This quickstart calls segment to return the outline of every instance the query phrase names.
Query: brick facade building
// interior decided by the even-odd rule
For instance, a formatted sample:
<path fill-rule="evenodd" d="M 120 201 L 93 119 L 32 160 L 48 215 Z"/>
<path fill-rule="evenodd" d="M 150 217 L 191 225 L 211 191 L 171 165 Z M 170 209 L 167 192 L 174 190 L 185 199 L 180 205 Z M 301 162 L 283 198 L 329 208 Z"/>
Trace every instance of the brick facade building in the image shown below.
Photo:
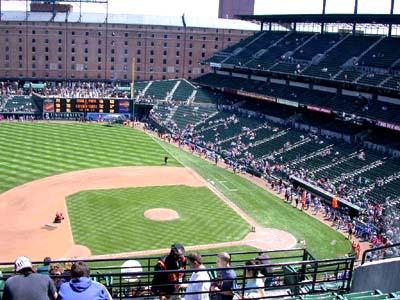
<path fill-rule="evenodd" d="M 107 23 L 103 14 L 83 14 L 80 21 L 78 13 L 57 13 L 54 17 L 51 13 L 41 12 L 4 12 L 0 21 L 0 78 L 27 78 L 57 80 L 131 80 L 132 59 L 135 61 L 135 76 L 137 80 L 184 78 L 191 79 L 207 71 L 205 66 L 201 66 L 199 62 L 208 58 L 214 53 L 254 33 L 260 27 L 251 23 L 235 20 L 204 20 L 185 18 L 185 27 L 181 17 L 158 17 L 131 15 L 109 15 Z"/>

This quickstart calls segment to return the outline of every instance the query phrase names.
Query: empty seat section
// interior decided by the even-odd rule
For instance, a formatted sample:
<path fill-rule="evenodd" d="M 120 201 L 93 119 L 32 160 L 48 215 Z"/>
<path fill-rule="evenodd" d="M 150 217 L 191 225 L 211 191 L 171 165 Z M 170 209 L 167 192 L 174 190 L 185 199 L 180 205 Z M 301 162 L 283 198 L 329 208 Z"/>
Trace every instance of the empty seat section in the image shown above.
<path fill-rule="evenodd" d="M 185 80 L 181 80 L 179 85 L 172 96 L 172 100 L 177 101 L 187 101 L 188 99 L 192 94 L 194 90 L 194 87 L 186 81 Z"/>
<path fill-rule="evenodd" d="M 388 75 L 380 74 L 375 74 L 371 73 L 365 75 L 357 81 L 357 83 L 362 84 L 374 86 L 378 86 L 379 85 L 385 80 L 388 78 Z"/>
<path fill-rule="evenodd" d="M 145 96 L 149 96 L 157 100 L 163 100 L 167 97 L 168 93 L 170 93 L 177 82 L 177 80 L 162 80 L 158 81 L 153 81 L 149 88 L 148 89 L 145 94 Z"/>
<path fill-rule="evenodd" d="M 371 49 L 364 55 L 359 63 L 362 66 L 367 66 L 379 68 L 388 68 L 395 62 L 400 59 L 400 38 L 385 37 L 376 45 Z"/>
<path fill-rule="evenodd" d="M 338 42 L 343 36 L 339 34 L 332 34 L 328 33 L 326 34 L 322 34 L 318 35 L 302 47 L 295 52 L 293 56 L 294 59 L 307 60 L 311 61 L 316 54 L 322 54 Z"/>

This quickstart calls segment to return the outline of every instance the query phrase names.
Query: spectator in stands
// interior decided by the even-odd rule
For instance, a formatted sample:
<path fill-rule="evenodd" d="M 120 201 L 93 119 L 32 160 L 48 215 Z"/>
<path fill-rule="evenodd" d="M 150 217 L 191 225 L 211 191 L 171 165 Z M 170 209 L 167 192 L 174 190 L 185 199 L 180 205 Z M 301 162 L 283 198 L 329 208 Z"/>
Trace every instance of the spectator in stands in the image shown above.
<path fill-rule="evenodd" d="M 259 271 L 262 276 L 264 276 L 264 281 L 265 287 L 269 287 L 272 286 L 273 282 L 274 281 L 272 268 L 269 265 L 271 264 L 270 257 L 266 254 L 262 254 L 258 256 L 255 259 L 258 265 L 263 265 L 263 267 L 261 267 L 260 266 Z"/>
<path fill-rule="evenodd" d="M 193 272 L 188 284 L 186 288 L 185 300 L 209 300 L 210 282 L 210 275 L 205 271 L 201 271 L 206 268 L 202 263 L 202 258 L 198 253 L 193 253 L 188 256 L 188 261 L 191 268 L 195 272 Z M 197 294 L 190 294 L 192 293 L 199 293 Z"/>
<path fill-rule="evenodd" d="M 78 261 L 72 264 L 71 274 L 72 278 L 70 282 L 63 283 L 60 288 L 59 293 L 59 298 L 57 299 L 64 300 L 108 300 L 112 299 L 109 293 L 105 287 L 101 284 L 95 281 L 90 278 L 90 271 L 89 267 L 84 261 Z"/>
<path fill-rule="evenodd" d="M 351 222 L 348 222 L 347 226 L 348 238 L 351 242 L 353 237 L 354 231 L 354 227 L 353 222 L 349 221 Z"/>
<path fill-rule="evenodd" d="M 186 270 L 186 259 L 184 255 L 185 251 L 184 246 L 180 244 L 173 244 L 171 247 L 170 253 L 166 256 L 159 259 L 155 267 L 155 271 L 162 271 L 175 270 L 175 272 L 156 273 L 153 277 L 151 291 L 152 289 L 153 294 L 160 296 L 160 299 L 164 299 L 165 297 L 179 292 L 180 286 L 184 276 L 185 275 L 178 270 Z"/>
<path fill-rule="evenodd" d="M 291 189 L 289 185 L 287 185 L 285 189 L 285 200 L 286 202 L 290 202 Z"/>
<path fill-rule="evenodd" d="M 314 211 L 314 215 L 317 215 L 319 211 L 320 210 L 322 205 L 320 199 L 316 196 L 315 195 L 313 199 Z"/>
<path fill-rule="evenodd" d="M 212 284 L 210 290 L 217 293 L 218 300 L 233 300 L 233 292 L 237 289 L 236 280 L 237 277 L 235 272 L 233 269 L 229 269 L 230 267 L 230 256 L 227 252 L 223 252 L 217 255 L 217 268 L 228 268 L 218 272 L 218 277 L 219 281 L 215 284 Z"/>
<path fill-rule="evenodd" d="M 260 275 L 258 264 L 256 260 L 250 260 L 245 263 L 245 265 L 249 267 L 245 269 L 245 273 L 244 275 L 246 279 L 244 292 L 243 299 L 255 299 L 264 298 L 265 296 L 264 287 L 264 283 L 261 276 Z"/>
<path fill-rule="evenodd" d="M 64 281 L 68 281 L 71 280 L 71 276 L 72 262 L 70 261 L 68 261 L 64 263 L 64 270 L 62 274 L 64 279 L 66 280 Z"/>
<path fill-rule="evenodd" d="M 6 280 L 2 300 L 32 300 L 55 299 L 57 298 L 57 294 L 55 286 L 53 282 L 49 276 L 35 273 L 32 265 L 30 261 L 27 257 L 18 257 L 14 264 L 16 275 Z"/>
<path fill-rule="evenodd" d="M 37 269 L 37 273 L 47 275 L 49 275 L 49 266 L 51 262 L 52 261 L 50 257 L 45 257 L 43 261 L 43 266 L 38 267 Z"/>
<path fill-rule="evenodd" d="M 49 271 L 50 276 L 52 279 L 56 287 L 56 288 L 58 292 L 62 284 L 70 280 L 68 279 L 67 281 L 63 276 L 64 269 L 63 268 L 60 263 L 52 263 L 54 264 L 50 264 Z"/>

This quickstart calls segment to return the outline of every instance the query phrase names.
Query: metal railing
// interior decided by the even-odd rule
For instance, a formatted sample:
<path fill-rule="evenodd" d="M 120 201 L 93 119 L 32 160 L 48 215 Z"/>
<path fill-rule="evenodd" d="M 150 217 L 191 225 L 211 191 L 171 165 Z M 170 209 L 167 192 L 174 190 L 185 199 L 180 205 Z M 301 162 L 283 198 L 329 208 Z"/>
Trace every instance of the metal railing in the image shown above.
<path fill-rule="evenodd" d="M 371 262 L 371 261 L 387 259 L 389 258 L 400 257 L 400 243 L 396 243 L 396 244 L 389 245 L 376 248 L 368 249 L 363 252 L 361 264 L 364 264 L 366 261 Z"/>
<path fill-rule="evenodd" d="M 231 262 L 231 266 L 238 266 L 243 265 L 248 260 L 260 255 L 268 255 L 271 262 L 283 262 L 303 260 L 313 260 L 315 259 L 305 248 L 292 248 L 294 249 L 280 250 L 258 251 L 244 251 L 230 252 Z M 152 271 L 154 266 L 162 255 L 156 256 L 146 256 L 130 258 L 129 257 L 119 258 L 91 259 L 85 260 L 89 265 L 92 272 L 102 272 L 104 271 L 109 272 L 113 270 L 120 270 L 122 263 L 130 259 L 134 259 L 140 263 L 144 271 Z M 218 253 L 208 253 L 202 255 L 203 264 L 206 266 L 212 266 L 215 262 Z M 0 268 L 3 272 L 3 275 L 12 274 L 13 262 L 0 262 Z M 66 260 L 55 260 L 50 263 L 63 263 L 76 261 L 76 259 L 70 259 Z M 39 266 L 44 263 L 41 261 L 34 261 L 31 263 L 35 266 Z"/>
<path fill-rule="evenodd" d="M 237 277 L 232 284 L 231 292 L 242 299 L 247 292 L 254 291 L 255 287 L 249 284 L 256 278 L 246 276 L 246 269 L 268 270 L 262 278 L 265 285 L 266 297 L 270 298 L 330 291 L 340 292 L 349 291 L 354 263 L 354 258 L 344 258 L 320 260 L 316 260 L 303 248 L 283 251 L 249 252 L 238 252 L 232 253 L 232 266 L 228 268 L 217 268 L 211 267 L 211 258 L 215 260 L 215 254 L 202 255 L 206 268 L 200 271 L 209 273 L 210 280 L 202 282 L 209 282 L 211 286 L 220 286 L 224 279 L 221 272 L 229 269 L 234 271 Z M 190 279 L 194 270 L 151 271 L 159 258 L 151 257 L 134 259 L 141 262 L 140 272 L 131 272 L 122 272 L 121 267 L 111 266 L 116 262 L 122 261 L 122 259 L 104 260 L 92 260 L 86 261 L 91 267 L 91 276 L 92 280 L 102 283 L 108 290 L 114 299 L 132 299 L 139 298 L 156 299 L 159 295 L 156 291 L 158 286 L 165 290 L 168 286 L 172 286 L 169 295 L 184 297 L 187 293 L 183 287 L 193 283 Z M 181 278 L 180 282 L 171 283 L 165 282 L 158 284 L 153 284 L 153 277 L 161 274 L 165 276 L 172 273 L 179 274 Z M 244 262 L 261 254 L 267 254 L 270 258 L 270 264 L 252 266 L 245 266 Z M 12 275 L 11 270 L 5 270 L 1 279 L 5 280 Z M 203 293 L 218 294 L 208 291 L 193 292 L 196 294 Z M 10 267 L 10 263 L 2 263 L 3 268 Z M 54 281 L 65 276 L 53 276 Z"/>

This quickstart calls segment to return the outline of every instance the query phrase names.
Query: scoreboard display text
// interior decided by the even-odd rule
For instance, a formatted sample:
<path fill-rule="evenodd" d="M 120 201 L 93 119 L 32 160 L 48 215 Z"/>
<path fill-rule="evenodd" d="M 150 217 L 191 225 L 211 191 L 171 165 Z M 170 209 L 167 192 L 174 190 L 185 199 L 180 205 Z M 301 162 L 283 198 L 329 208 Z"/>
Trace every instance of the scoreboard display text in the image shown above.
<path fill-rule="evenodd" d="M 124 99 L 101 99 L 79 98 L 55 98 L 53 99 L 45 99 L 43 106 L 43 112 L 70 113 L 129 113 L 132 111 L 133 101 Z"/>

